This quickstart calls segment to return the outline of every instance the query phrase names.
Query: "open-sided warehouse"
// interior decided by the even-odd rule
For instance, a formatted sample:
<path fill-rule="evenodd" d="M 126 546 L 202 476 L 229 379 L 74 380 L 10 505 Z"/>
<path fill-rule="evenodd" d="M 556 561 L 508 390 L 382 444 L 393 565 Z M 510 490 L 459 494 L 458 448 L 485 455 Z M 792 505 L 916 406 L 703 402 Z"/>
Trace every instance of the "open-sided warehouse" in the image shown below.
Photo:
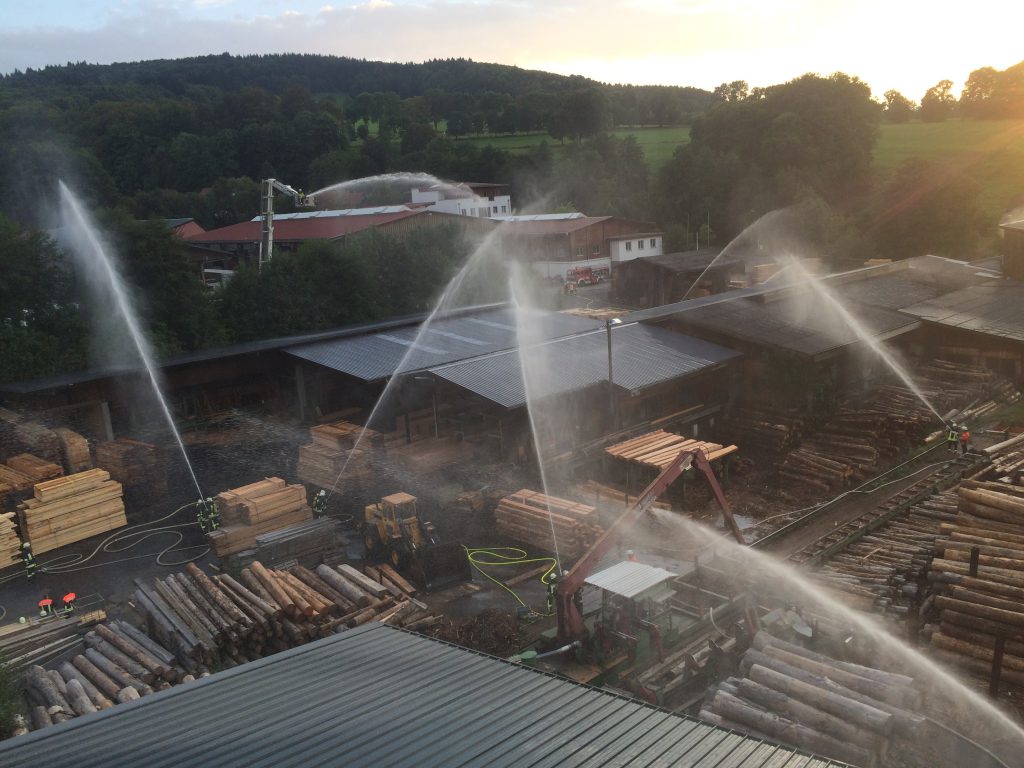
<path fill-rule="evenodd" d="M 197 681 L 0 744 L 0 763 L 9 768 L 46 766 L 76 768 L 144 764 L 148 766 L 332 766 L 715 766 L 737 768 L 826 768 L 843 764 L 813 757 L 540 672 L 380 624 L 371 624 Z"/>

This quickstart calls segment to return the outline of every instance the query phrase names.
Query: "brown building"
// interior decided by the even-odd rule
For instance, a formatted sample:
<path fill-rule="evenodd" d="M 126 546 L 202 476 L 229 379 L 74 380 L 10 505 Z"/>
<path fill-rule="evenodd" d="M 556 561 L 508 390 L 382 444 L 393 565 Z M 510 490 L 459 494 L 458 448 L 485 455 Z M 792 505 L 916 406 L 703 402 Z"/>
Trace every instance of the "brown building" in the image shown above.
<path fill-rule="evenodd" d="M 647 308 L 659 306 L 691 298 L 720 293 L 728 289 L 731 280 L 744 275 L 746 265 L 743 261 L 729 257 L 719 258 L 720 249 L 706 249 L 638 258 L 622 262 L 617 265 L 613 281 L 612 296 L 619 303 L 630 307 Z"/>

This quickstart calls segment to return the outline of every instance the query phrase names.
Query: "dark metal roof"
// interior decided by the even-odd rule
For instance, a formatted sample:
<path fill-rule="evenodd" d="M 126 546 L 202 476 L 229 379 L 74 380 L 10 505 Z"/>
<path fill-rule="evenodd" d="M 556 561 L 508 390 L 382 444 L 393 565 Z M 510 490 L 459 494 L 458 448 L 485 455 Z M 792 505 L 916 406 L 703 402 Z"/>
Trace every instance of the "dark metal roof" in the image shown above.
<path fill-rule="evenodd" d="M 933 323 L 1024 342 L 1024 284 L 1010 281 L 991 281 L 984 284 L 973 286 L 908 307 L 902 311 L 910 315 Z"/>
<path fill-rule="evenodd" d="M 718 258 L 721 252 L 719 249 L 702 249 L 692 251 L 678 252 L 654 256 L 641 257 L 635 260 L 624 262 L 625 266 L 636 262 L 653 264 L 672 272 L 679 273 L 698 272 L 706 269 L 718 271 L 731 270 L 746 264 L 742 259 L 729 256 Z"/>
<path fill-rule="evenodd" d="M 436 319 L 427 324 L 292 347 L 286 350 L 291 355 L 367 381 L 374 381 L 389 377 L 395 373 L 421 370 L 512 348 L 518 344 L 516 313 L 511 307 Z M 559 313 L 522 310 L 528 313 L 525 321 L 532 338 L 547 340 L 591 330 L 604 324 L 593 319 Z"/>
<path fill-rule="evenodd" d="M 329 330 L 248 342 L 196 351 L 157 360 L 158 367 L 165 369 L 238 356 L 276 350 L 300 344 L 347 337 L 407 326 L 417 326 L 428 317 L 430 313 L 419 313 L 381 321 L 357 324 Z M 105 378 L 142 373 L 141 365 L 133 366 L 110 366 L 85 370 L 25 381 L 0 384 L 0 393 L 26 394 L 72 386 Z M 452 315 L 493 309 L 502 305 L 487 305 L 460 310 Z"/>
<path fill-rule="evenodd" d="M 842 764 L 816 758 L 533 670 L 380 624 L 372 624 L 50 728 L 0 743 L 0 763 L 7 768 L 104 768 L 127 765 L 166 768 L 185 766 L 243 766 L 247 768 L 302 766 L 489 766 L 569 766 L 668 766 L 738 768 L 826 768 Z"/>
<path fill-rule="evenodd" d="M 612 328 L 613 365 L 612 376 L 616 386 L 631 392 L 637 392 L 663 382 L 700 372 L 740 356 L 738 352 L 662 328 L 633 323 Z M 530 400 L 583 389 L 608 381 L 607 332 L 601 329 L 544 343 L 526 345 Z M 519 349 L 512 350 L 430 369 L 433 374 L 507 408 L 520 407 L 526 403 L 527 395 Z"/>
<path fill-rule="evenodd" d="M 875 276 L 869 276 L 861 280 L 836 285 L 833 290 L 840 298 L 886 309 L 901 309 L 983 281 L 989 279 L 989 275 L 979 274 L 972 265 L 959 268 L 917 262 L 904 269 Z"/>
<path fill-rule="evenodd" d="M 770 301 L 743 299 L 705 306 L 676 316 L 687 326 L 715 334 L 817 358 L 863 340 L 835 310 L 808 290 L 797 295 Z M 920 324 L 914 319 L 889 310 L 843 301 L 849 312 L 873 338 L 889 338 L 912 330 Z"/>

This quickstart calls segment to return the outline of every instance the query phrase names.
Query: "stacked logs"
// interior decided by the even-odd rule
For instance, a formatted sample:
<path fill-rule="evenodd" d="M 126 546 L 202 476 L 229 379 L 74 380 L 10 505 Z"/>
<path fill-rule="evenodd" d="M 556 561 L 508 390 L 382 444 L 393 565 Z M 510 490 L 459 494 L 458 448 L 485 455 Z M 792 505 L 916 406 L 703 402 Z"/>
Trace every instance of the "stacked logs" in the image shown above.
<path fill-rule="evenodd" d="M 371 449 L 381 449 L 385 440 L 380 433 L 346 421 L 339 421 L 333 423 L 314 426 L 310 428 L 311 443 L 300 446 L 296 471 L 300 480 L 316 487 L 328 489 L 335 487 L 344 470 L 347 480 L 362 479 L 369 476 L 371 469 L 368 461 Z"/>
<path fill-rule="evenodd" d="M 921 695 L 913 686 L 913 678 L 833 659 L 781 640 L 763 631 L 754 636 L 753 647 L 744 654 L 740 668 L 745 676 L 728 678 L 713 691 L 699 715 L 705 721 L 858 765 L 877 765 L 884 756 L 892 736 L 915 738 L 925 720 L 915 712 L 921 705 Z"/>
<path fill-rule="evenodd" d="M 963 480 L 959 490 L 960 506 L 955 521 L 941 525 L 942 536 L 935 542 L 935 557 L 928 577 L 935 591 L 933 621 L 926 629 L 936 656 L 985 680 L 990 676 L 998 642 L 1005 643 L 1001 678 L 1016 686 L 1024 686 L 1024 486 L 988 479 Z"/>
<path fill-rule="evenodd" d="M 805 419 L 798 414 L 787 412 L 778 412 L 755 409 L 744 409 L 730 414 L 722 425 L 722 434 L 726 441 L 743 445 L 745 450 L 759 451 L 776 456 L 796 446 L 805 428 Z"/>
<path fill-rule="evenodd" d="M 219 557 L 225 557 L 254 547 L 258 536 L 312 519 L 312 511 L 306 502 L 306 490 L 302 484 L 287 485 L 281 478 L 274 477 L 220 493 L 214 498 L 220 517 L 221 527 L 208 535 L 213 552 Z"/>
<path fill-rule="evenodd" d="M 804 447 L 788 453 L 778 469 L 778 475 L 789 483 L 795 483 L 807 489 L 824 492 L 828 492 L 834 489 L 847 486 L 854 471 L 852 465 L 808 447 Z"/>
<path fill-rule="evenodd" d="M 360 571 L 346 564 L 334 568 L 321 564 L 314 572 L 299 566 L 286 570 L 272 570 L 255 561 L 237 580 L 226 574 L 208 575 L 191 563 L 185 571 L 157 581 L 151 587 L 136 580 L 135 604 L 146 617 L 146 632 L 120 620 L 96 625 L 84 635 L 85 651 L 49 670 L 33 665 L 26 673 L 25 688 L 30 701 L 32 726 L 38 728 L 105 708 L 208 675 L 210 666 L 230 667 L 373 621 L 423 632 L 443 620 L 415 598 L 418 590 L 388 565 L 368 566 Z"/>
<path fill-rule="evenodd" d="M 858 609 L 905 617 L 919 600 L 919 583 L 927 571 L 935 544 L 941 532 L 941 525 L 956 519 L 957 495 L 951 492 L 936 495 L 909 508 L 906 512 L 858 540 L 830 559 L 819 569 L 812 573 L 813 579 L 842 596 L 845 602 Z"/>
<path fill-rule="evenodd" d="M 602 534 L 603 530 L 598 523 L 595 507 L 551 496 L 535 491 L 523 489 L 500 500 L 495 510 L 495 518 L 499 534 L 511 539 L 545 551 L 553 551 L 552 528 L 559 551 L 568 557 L 577 558 L 584 554 Z"/>
<path fill-rule="evenodd" d="M 13 623 L 0 627 L 0 656 L 4 661 L 5 666 L 11 669 L 21 669 L 30 664 L 43 664 L 68 652 L 80 644 L 82 636 L 94 625 L 106 619 L 106 614 L 101 610 L 80 613 L 74 617 L 52 618 L 39 622 Z"/>

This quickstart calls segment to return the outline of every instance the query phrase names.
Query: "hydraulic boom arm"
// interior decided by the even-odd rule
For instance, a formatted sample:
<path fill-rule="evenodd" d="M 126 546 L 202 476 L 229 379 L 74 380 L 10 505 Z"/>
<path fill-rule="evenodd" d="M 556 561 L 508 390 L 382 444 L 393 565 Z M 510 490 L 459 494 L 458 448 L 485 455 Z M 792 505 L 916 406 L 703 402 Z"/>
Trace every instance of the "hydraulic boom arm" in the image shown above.
<path fill-rule="evenodd" d="M 586 578 L 597 564 L 619 540 L 622 534 L 646 512 L 666 489 L 684 472 L 695 463 L 705 476 L 720 507 L 733 535 L 739 543 L 746 544 L 706 456 L 699 450 L 683 449 L 677 456 L 641 494 L 635 505 L 624 513 L 594 544 L 588 551 L 558 583 L 556 598 L 556 608 L 558 624 L 558 639 L 567 641 L 581 639 L 587 635 L 583 617 L 573 600 L 575 594 L 583 585 Z"/>
<path fill-rule="evenodd" d="M 272 257 L 273 243 L 273 215 L 274 195 L 278 192 L 288 195 L 298 207 L 313 207 L 314 199 L 312 195 L 308 196 L 290 186 L 272 178 L 262 180 L 260 211 L 262 224 L 261 233 L 261 248 L 259 258 L 260 268 L 264 261 L 270 261 Z"/>

